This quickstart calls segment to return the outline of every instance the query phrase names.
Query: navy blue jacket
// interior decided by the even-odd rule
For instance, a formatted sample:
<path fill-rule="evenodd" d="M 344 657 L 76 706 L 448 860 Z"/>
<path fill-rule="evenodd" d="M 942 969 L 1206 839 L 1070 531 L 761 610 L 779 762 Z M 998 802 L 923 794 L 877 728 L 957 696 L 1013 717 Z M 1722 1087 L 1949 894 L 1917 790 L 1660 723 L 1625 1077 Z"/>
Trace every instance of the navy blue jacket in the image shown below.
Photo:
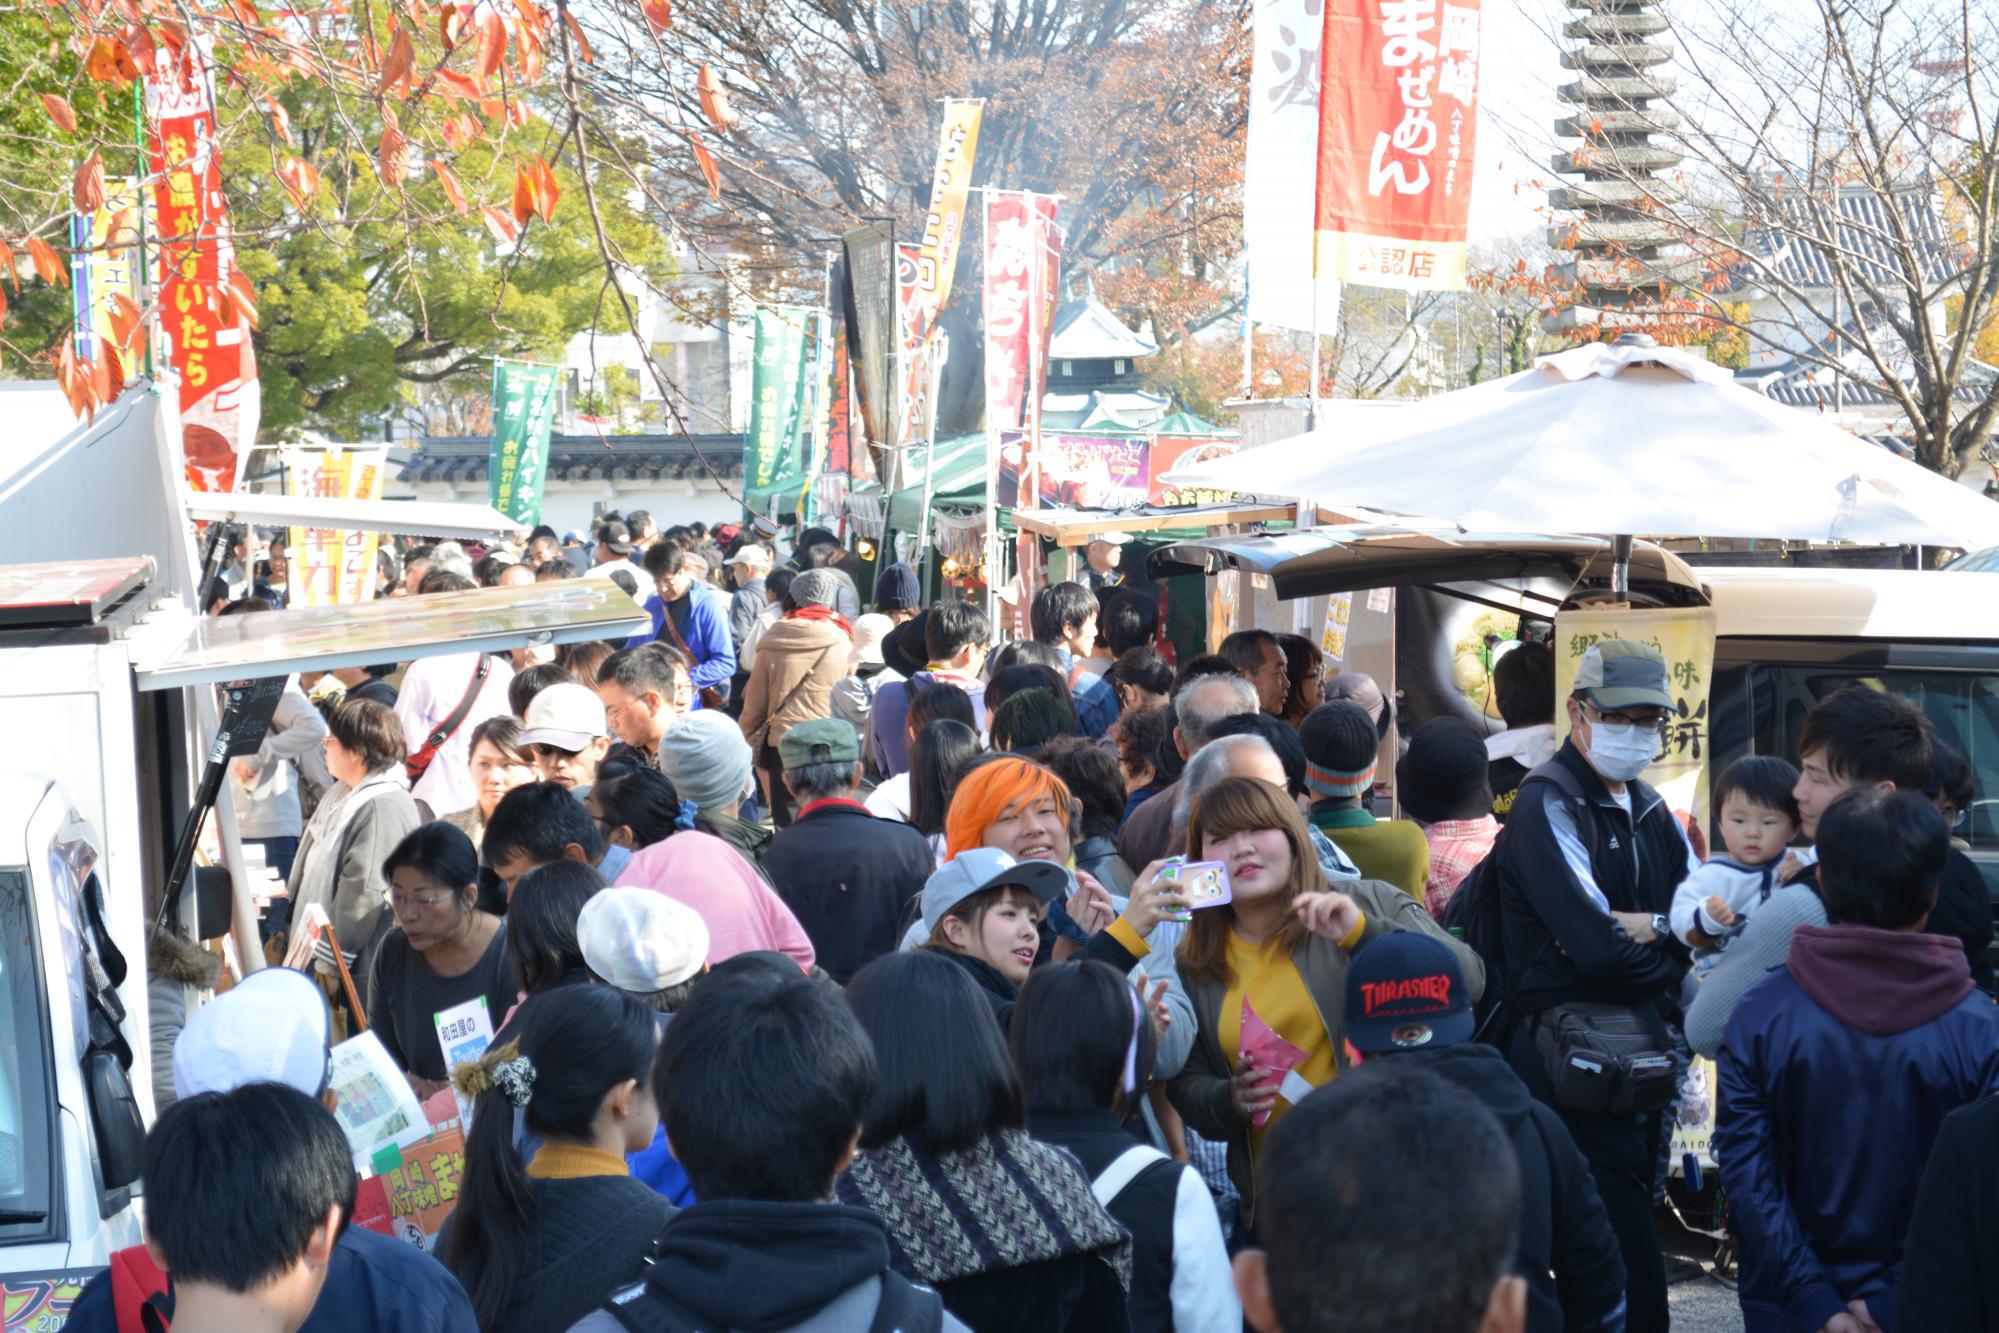
<path fill-rule="evenodd" d="M 1973 987 L 1963 949 L 1953 938 L 1838 924 L 1797 929 L 1786 961 L 1743 995 L 1728 1024 L 1719 1061 L 1719 1105 L 1714 1151 L 1741 1242 L 1741 1306 L 1768 1327 L 1815 1332 L 1852 1300 L 1863 1300 L 1884 1333 L 1893 1333 L 1905 1240 L 1926 1160 L 1947 1113 L 1999 1088 L 1999 1011 Z"/>
<path fill-rule="evenodd" d="M 342 1233 L 334 1249 L 325 1284 L 300 1333 L 479 1333 L 469 1301 L 458 1281 L 434 1258 L 407 1242 L 351 1225 Z M 108 1268 L 90 1279 L 73 1303 L 64 1329 L 72 1333 L 117 1333 L 117 1319 Z"/>

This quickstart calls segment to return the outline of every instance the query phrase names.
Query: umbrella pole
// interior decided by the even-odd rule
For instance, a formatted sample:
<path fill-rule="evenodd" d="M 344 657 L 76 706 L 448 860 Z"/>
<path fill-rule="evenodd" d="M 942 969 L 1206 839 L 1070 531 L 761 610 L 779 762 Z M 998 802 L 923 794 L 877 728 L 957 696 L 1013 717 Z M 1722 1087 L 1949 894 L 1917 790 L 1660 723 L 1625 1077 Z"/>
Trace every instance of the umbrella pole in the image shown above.
<path fill-rule="evenodd" d="M 1621 605 L 1628 604 L 1630 600 L 1630 564 L 1633 546 L 1633 536 L 1626 534 L 1619 534 L 1612 537 L 1611 589 L 1613 603 Z"/>

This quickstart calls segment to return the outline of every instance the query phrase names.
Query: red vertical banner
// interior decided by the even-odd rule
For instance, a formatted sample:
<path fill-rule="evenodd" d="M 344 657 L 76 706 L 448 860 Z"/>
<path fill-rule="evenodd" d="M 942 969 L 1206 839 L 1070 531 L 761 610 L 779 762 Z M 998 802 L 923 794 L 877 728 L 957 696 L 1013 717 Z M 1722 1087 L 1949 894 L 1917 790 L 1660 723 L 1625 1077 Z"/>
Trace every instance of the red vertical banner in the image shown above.
<path fill-rule="evenodd" d="M 894 443 L 902 448 L 928 440 L 932 410 L 931 391 L 933 346 L 931 341 L 932 321 L 921 279 L 922 265 L 920 247 L 900 244 L 896 248 L 899 361 L 896 370 L 899 387 L 897 422 Z"/>
<path fill-rule="evenodd" d="M 1037 405 L 1047 378 L 1047 350 L 1058 283 L 1061 239 L 1055 224 L 1056 201 L 1051 197 L 1019 193 L 994 193 L 988 204 L 984 295 L 986 426 L 996 454 L 995 504 L 1018 508 L 1020 477 L 1032 434 L 1002 445 L 1000 431 L 1010 432 L 1030 424 L 1030 407 Z"/>
<path fill-rule="evenodd" d="M 844 294 L 845 278 L 845 258 L 835 258 L 829 278 L 829 289 L 833 294 L 830 311 L 831 326 L 830 353 L 827 357 L 828 383 L 825 387 L 827 405 L 827 445 L 824 463 L 825 473 L 852 477 L 852 421 L 847 316 Z"/>
<path fill-rule="evenodd" d="M 198 491 L 231 491 L 237 484 L 241 462 L 255 442 L 260 406 L 251 332 L 231 288 L 247 297 L 247 286 L 236 273 L 223 193 L 211 77 L 199 45 L 189 42 L 175 58 L 162 47 L 145 77 L 150 169 L 154 179 L 160 318 L 165 356 L 177 379 L 186 473 L 190 487 Z"/>
<path fill-rule="evenodd" d="M 1464 289 L 1475 132 L 1481 19 L 1480 0 L 1329 0 L 1325 6 L 1315 227 L 1317 272 L 1348 282 L 1407 290 Z"/>

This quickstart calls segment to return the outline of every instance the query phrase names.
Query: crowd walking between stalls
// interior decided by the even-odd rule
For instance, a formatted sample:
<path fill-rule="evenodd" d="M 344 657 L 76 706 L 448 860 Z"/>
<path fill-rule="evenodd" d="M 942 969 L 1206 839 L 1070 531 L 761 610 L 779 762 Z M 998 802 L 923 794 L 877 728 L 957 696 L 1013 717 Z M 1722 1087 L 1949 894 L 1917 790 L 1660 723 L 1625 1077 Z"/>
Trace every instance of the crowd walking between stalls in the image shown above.
<path fill-rule="evenodd" d="M 1209 654 L 1173 661 L 1154 598 L 1125 586 L 1114 538 L 1092 545 L 1086 581 L 1048 584 L 1020 611 L 1028 637 L 1003 641 L 977 604 L 924 598 L 915 570 L 891 563 L 872 580 L 831 532 L 695 525 L 663 532 L 640 512 L 486 551 L 438 542 L 383 561 L 381 596 L 443 596 L 478 586 L 608 575 L 644 603 L 652 628 L 632 640 L 344 668 L 290 680 L 262 748 L 230 772 L 242 833 L 285 883 L 263 924 L 274 963 L 189 1014 L 161 986 L 152 1020 L 157 1105 L 144 1163 L 146 1235 L 74 1302 L 74 1330 L 1076 1330 L 1413 1330 L 1488 1333 L 1667 1329 L 1667 1270 L 1656 1228 L 1672 1118 L 1696 1053 L 1719 1062 L 1715 1153 L 1738 1247 L 1744 1327 L 1853 1333 L 1999 1328 L 1999 1257 L 1977 1219 L 1999 1180 L 1999 1018 L 1991 1007 L 1991 903 L 1951 829 L 1975 798 L 1968 767 L 1909 702 L 1859 687 L 1819 699 L 1792 755 L 1746 757 L 1714 776 L 1712 810 L 1675 810 L 1643 778 L 1674 704 L 1658 651 L 1620 638 L 1591 645 L 1561 698 L 1551 649 L 1526 635 L 1493 668 L 1500 731 L 1450 717 L 1400 728 L 1392 690 L 1329 667 L 1310 639 L 1243 628 Z M 337 1121 L 328 1049 L 365 1027 L 434 1121 L 464 1129 L 454 1208 L 426 1247 L 357 1223 L 357 1166 Z M 285 602 L 283 555 L 245 543 L 204 600 L 215 615 L 254 614 Z M 491 1014 L 492 1040 L 472 1059 L 453 1058 L 438 1019 L 470 1003 Z"/>

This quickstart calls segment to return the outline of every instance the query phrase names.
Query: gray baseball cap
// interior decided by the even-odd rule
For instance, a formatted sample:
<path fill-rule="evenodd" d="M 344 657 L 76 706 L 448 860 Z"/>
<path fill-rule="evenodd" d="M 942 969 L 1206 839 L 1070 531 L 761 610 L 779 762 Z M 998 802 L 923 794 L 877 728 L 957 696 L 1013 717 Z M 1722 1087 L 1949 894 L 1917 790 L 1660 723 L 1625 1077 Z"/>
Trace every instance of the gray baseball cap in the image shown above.
<path fill-rule="evenodd" d="M 1668 688 L 1668 672 L 1663 656 L 1655 649 L 1643 643 L 1613 639 L 1590 646 L 1577 669 L 1572 688 L 1599 710 L 1608 711 L 1649 706 L 1672 711 L 1676 706 Z"/>
<path fill-rule="evenodd" d="M 1068 891 L 1071 882 L 1068 870 L 1056 862 L 1040 859 L 1018 861 L 1005 851 L 991 848 L 968 848 L 939 867 L 926 882 L 921 897 L 921 916 L 926 933 L 935 930 L 939 922 L 957 905 L 983 891 L 1004 886 L 1017 886 L 1031 892 L 1043 907 Z"/>

